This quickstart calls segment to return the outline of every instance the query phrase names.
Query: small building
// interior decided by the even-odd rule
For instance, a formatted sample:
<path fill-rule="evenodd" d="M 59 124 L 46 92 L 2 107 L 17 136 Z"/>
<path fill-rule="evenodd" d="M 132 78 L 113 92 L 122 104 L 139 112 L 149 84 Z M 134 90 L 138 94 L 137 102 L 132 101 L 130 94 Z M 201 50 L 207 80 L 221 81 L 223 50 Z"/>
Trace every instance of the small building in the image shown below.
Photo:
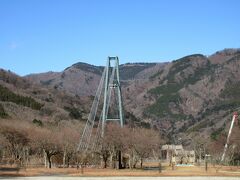
<path fill-rule="evenodd" d="M 167 145 L 163 145 L 161 149 L 161 154 L 162 160 L 170 163 L 170 164 L 174 163 L 175 164 L 194 164 L 195 160 L 195 152 L 192 150 L 184 150 L 183 146 L 181 145 L 171 145 L 165 144 Z"/>

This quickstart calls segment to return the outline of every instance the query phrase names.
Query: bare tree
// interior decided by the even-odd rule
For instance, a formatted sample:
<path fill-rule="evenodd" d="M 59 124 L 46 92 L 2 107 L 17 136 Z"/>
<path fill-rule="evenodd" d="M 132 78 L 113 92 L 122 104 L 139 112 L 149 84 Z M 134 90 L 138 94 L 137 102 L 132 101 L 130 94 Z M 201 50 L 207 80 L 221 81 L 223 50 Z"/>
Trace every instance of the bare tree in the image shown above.
<path fill-rule="evenodd" d="M 81 151 L 77 152 L 76 151 L 75 156 L 77 163 L 76 161 L 77 165 L 77 169 L 79 168 L 79 164 L 80 166 L 82 175 L 84 172 L 84 167 L 86 167 L 86 165 L 90 162 L 91 156 L 92 154 L 88 152 L 79 152 Z"/>
<path fill-rule="evenodd" d="M 29 143 L 29 139 L 27 136 L 26 132 L 21 129 L 18 129 L 13 126 L 2 126 L 0 132 L 4 138 L 5 140 L 5 147 L 13 158 L 14 158 L 14 161 L 17 161 L 21 163 L 22 165 L 24 153 L 24 149 L 26 148 Z"/>
<path fill-rule="evenodd" d="M 5 149 L 7 145 L 7 141 L 4 136 L 0 133 L 0 159 L 1 161 L 5 152 L 4 153 L 4 149 Z"/>
<path fill-rule="evenodd" d="M 229 157 L 230 163 L 234 165 L 240 162 L 240 128 L 239 126 L 235 126 L 233 129 L 232 134 L 229 145 Z"/>
<path fill-rule="evenodd" d="M 112 123 L 107 125 L 105 136 L 105 141 L 107 141 L 109 146 L 110 162 L 111 166 L 114 168 L 119 167 L 117 168 L 121 168 L 125 165 L 123 165 L 121 160 L 125 150 L 125 141 L 126 137 L 124 132 L 125 132 L 126 127 L 123 128 L 121 127 L 117 124 Z M 115 163 L 119 162 L 118 163 L 118 164 Z"/>
<path fill-rule="evenodd" d="M 103 164 L 103 168 L 107 168 L 107 164 L 108 160 L 109 160 L 111 147 L 109 142 L 107 140 L 106 136 L 105 136 L 99 140 L 101 141 L 100 143 L 100 145 L 101 143 L 100 148 L 97 149 L 95 153 L 100 156 L 100 157 L 102 160 Z"/>
<path fill-rule="evenodd" d="M 64 168 L 67 164 L 67 168 L 68 166 L 69 168 L 70 160 L 73 159 L 74 155 L 76 152 L 76 148 L 79 141 L 80 135 L 80 134 L 77 130 L 72 127 L 68 126 L 64 126 L 66 127 L 62 127 L 60 131 L 62 133 L 59 133 L 61 141 L 61 147 L 63 154 L 63 166 Z"/>
<path fill-rule="evenodd" d="M 114 168 L 119 167 L 117 168 L 121 168 L 122 164 L 121 163 L 121 155 L 124 150 L 124 139 L 127 137 L 124 137 L 123 130 L 126 128 L 121 128 L 118 124 L 110 123 L 106 125 L 104 136 L 100 140 L 100 145 L 96 152 L 96 154 L 98 154 L 102 160 L 103 166 L 105 169 L 108 165 L 108 161 L 110 161 L 110 165 Z M 116 164 L 118 161 L 118 165 Z"/>
<path fill-rule="evenodd" d="M 219 163 L 221 159 L 221 157 L 223 153 L 224 146 L 225 144 L 226 138 L 222 133 L 218 138 L 218 139 L 208 143 L 206 147 L 206 151 L 207 150 L 209 154 L 211 154 L 213 161 L 214 165 L 216 163 Z M 199 153 L 201 149 L 199 148 L 201 147 L 197 146 L 195 154 L 196 153 L 198 156 L 199 158 Z"/>
<path fill-rule="evenodd" d="M 47 167 L 51 169 L 52 165 L 51 157 L 60 153 L 61 152 L 60 139 L 59 133 L 57 131 L 46 129 L 41 129 L 37 128 L 39 129 L 35 129 L 35 132 L 31 134 L 30 139 L 31 137 L 31 142 L 32 146 L 40 151 L 44 151 L 44 155 L 47 161 L 48 162 L 44 164 L 46 165 L 47 163 Z"/>
<path fill-rule="evenodd" d="M 140 165 L 141 169 L 143 166 L 143 161 L 144 159 L 149 157 L 153 151 L 155 149 L 159 147 L 158 145 L 159 141 L 159 137 L 158 133 L 157 133 L 152 130 L 146 129 L 142 129 L 138 128 L 133 131 L 133 140 L 134 138 L 133 148 L 137 155 L 139 156 L 140 160 Z"/>

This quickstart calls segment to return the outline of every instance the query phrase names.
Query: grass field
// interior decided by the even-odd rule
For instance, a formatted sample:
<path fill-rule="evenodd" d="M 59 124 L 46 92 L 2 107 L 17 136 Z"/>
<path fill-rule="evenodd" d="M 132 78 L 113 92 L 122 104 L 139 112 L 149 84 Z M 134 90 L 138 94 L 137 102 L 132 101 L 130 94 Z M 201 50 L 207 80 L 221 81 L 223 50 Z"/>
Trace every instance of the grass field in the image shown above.
<path fill-rule="evenodd" d="M 56 175 L 79 176 L 97 176 L 101 177 L 108 176 L 240 176 L 240 167 L 232 166 L 214 166 L 210 165 L 206 171 L 204 166 L 194 166 L 182 167 L 176 166 L 173 171 L 172 167 L 167 166 L 163 166 L 162 172 L 159 172 L 157 168 L 153 170 L 135 169 L 123 169 L 119 170 L 107 168 L 108 169 L 96 168 L 86 168 L 82 169 L 70 168 L 54 168 L 50 169 L 44 168 L 21 168 L 19 169 L 15 167 L 0 167 L 0 177 L 6 176 L 4 177 L 11 176 L 51 176 Z"/>

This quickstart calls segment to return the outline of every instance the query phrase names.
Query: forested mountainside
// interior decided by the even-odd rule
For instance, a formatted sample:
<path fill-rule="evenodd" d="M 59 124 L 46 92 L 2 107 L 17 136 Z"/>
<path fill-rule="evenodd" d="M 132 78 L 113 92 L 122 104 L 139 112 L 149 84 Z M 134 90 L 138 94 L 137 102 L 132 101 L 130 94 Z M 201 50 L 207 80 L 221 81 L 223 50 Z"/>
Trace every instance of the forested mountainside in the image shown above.
<path fill-rule="evenodd" d="M 225 132 L 228 128 L 233 111 L 237 111 L 240 106 L 240 49 L 226 49 L 209 56 L 198 54 L 190 55 L 168 63 L 131 63 L 120 65 L 120 73 L 122 84 L 122 88 L 125 113 L 127 121 L 142 127 L 158 129 L 172 142 L 176 141 L 176 135 L 182 139 L 187 145 L 192 137 L 196 137 L 196 132 L 202 139 L 209 140 L 216 140 L 220 134 Z M 0 114 L 1 118 L 17 118 L 29 120 L 39 119 L 42 121 L 54 121 L 69 120 L 82 121 L 86 120 L 90 107 L 103 71 L 104 67 L 87 64 L 79 62 L 67 68 L 61 72 L 50 72 L 38 74 L 31 74 L 21 78 L 13 73 L 1 70 L 0 75 Z"/>
<path fill-rule="evenodd" d="M 88 97 L 84 98 L 83 97 L 79 98 L 75 96 L 53 89 L 49 89 L 33 84 L 25 79 L 9 71 L 2 70 L 1 68 L 0 73 L 0 118 L 10 119 L 14 119 L 30 121 L 37 120 L 44 122 L 55 123 L 62 120 L 68 120 L 83 121 L 87 116 L 88 107 L 83 104 L 89 101 Z"/>
<path fill-rule="evenodd" d="M 136 81 L 128 87 L 125 95 L 126 101 L 125 101 L 127 109 L 132 109 L 133 114 L 147 123 L 152 127 L 162 130 L 173 141 L 177 139 L 175 135 L 186 140 L 195 137 L 196 133 L 200 134 L 203 139 L 209 140 L 216 139 L 218 135 L 224 132 L 229 126 L 233 111 L 238 111 L 240 104 L 240 49 L 225 49 L 214 54 L 208 57 L 200 54 L 196 54 L 184 57 L 173 61 L 160 70 L 156 73 L 149 77 L 147 81 Z"/>

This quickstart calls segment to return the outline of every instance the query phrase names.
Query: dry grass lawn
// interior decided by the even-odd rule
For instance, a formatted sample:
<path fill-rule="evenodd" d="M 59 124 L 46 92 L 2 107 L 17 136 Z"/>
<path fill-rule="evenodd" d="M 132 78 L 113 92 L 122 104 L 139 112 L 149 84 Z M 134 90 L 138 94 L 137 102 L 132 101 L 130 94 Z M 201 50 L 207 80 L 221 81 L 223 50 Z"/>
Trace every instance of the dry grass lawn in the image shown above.
<path fill-rule="evenodd" d="M 12 167 L 4 170 L 3 166 L 0 170 L 0 176 L 29 176 L 56 175 L 79 176 L 240 176 L 240 168 L 231 166 L 226 166 L 222 167 L 218 166 L 213 167 L 213 166 L 209 167 L 207 173 L 204 167 L 195 166 L 189 167 L 177 167 L 173 170 L 168 166 L 163 166 L 163 170 L 160 174 L 156 168 L 156 170 L 130 169 L 125 169 L 119 170 L 107 168 L 108 169 L 94 168 L 84 168 L 83 173 L 81 169 L 71 168 L 54 168 L 50 169 L 42 168 L 29 168 L 21 169 L 17 170 Z"/>

